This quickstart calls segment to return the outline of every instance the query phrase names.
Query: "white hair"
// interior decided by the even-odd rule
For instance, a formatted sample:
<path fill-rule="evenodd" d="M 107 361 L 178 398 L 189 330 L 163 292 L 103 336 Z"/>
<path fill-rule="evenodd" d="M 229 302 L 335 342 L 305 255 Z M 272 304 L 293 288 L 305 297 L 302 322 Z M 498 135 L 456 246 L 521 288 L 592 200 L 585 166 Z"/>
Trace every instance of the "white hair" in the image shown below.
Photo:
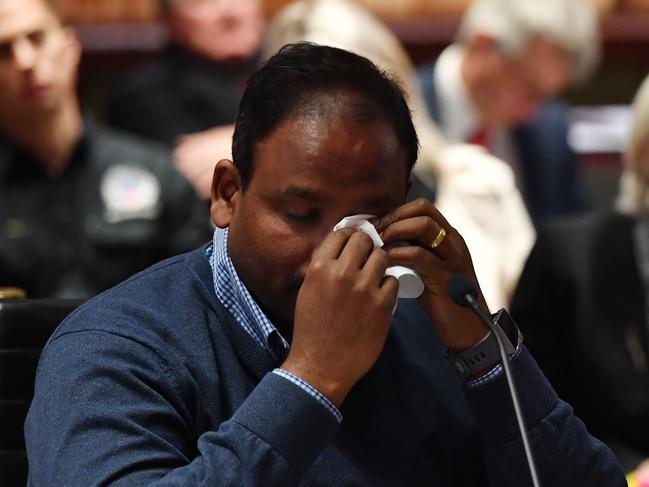
<path fill-rule="evenodd" d="M 600 38 L 597 12 L 591 4 L 584 0 L 475 0 L 463 16 L 458 32 L 457 41 L 463 44 L 470 42 L 476 35 L 483 34 L 493 37 L 504 54 L 511 55 L 521 51 L 534 36 L 543 36 L 551 42 L 563 49 L 571 56 L 572 81 L 584 81 L 592 72 L 598 63 L 600 55 Z"/>
<path fill-rule="evenodd" d="M 646 175 L 649 171 L 643 171 L 643 165 L 648 165 L 649 129 L 649 75 L 642 83 L 635 96 L 633 103 L 633 123 L 630 135 L 623 155 L 624 167 L 620 182 L 620 189 L 616 205 L 617 209 L 626 214 L 632 214 L 649 213 L 649 182 Z"/>

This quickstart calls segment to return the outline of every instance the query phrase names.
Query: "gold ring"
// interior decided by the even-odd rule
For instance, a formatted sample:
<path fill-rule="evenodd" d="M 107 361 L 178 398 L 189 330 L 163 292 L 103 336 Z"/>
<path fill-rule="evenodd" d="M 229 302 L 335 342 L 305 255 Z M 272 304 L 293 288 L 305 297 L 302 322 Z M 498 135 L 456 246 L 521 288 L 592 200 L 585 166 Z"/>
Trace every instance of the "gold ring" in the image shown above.
<path fill-rule="evenodd" d="M 433 241 L 431 242 L 430 247 L 434 249 L 435 248 L 439 246 L 443 241 L 446 235 L 446 232 L 444 228 L 440 228 L 439 232 Z"/>

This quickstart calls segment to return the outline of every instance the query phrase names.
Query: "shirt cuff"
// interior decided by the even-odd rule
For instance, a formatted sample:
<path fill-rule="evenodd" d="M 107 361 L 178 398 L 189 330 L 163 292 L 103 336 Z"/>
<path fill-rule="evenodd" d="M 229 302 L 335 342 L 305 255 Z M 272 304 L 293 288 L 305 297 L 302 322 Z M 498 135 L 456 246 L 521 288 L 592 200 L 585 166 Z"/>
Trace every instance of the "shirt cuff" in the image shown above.
<path fill-rule="evenodd" d="M 477 378 L 467 382 L 465 384 L 467 388 L 472 388 L 477 387 L 490 382 L 494 380 L 502 374 L 504 370 L 502 363 L 498 363 L 495 367 L 485 374 Z M 519 346 L 513 354 L 509 357 L 512 362 L 519 354 L 522 347 Z"/>
<path fill-rule="evenodd" d="M 315 388 L 297 376 L 287 371 L 280 368 L 276 368 L 272 372 L 290 381 L 301 388 L 321 404 L 333 415 L 339 424 L 342 422 L 342 415 L 338 409 L 323 395 Z"/>

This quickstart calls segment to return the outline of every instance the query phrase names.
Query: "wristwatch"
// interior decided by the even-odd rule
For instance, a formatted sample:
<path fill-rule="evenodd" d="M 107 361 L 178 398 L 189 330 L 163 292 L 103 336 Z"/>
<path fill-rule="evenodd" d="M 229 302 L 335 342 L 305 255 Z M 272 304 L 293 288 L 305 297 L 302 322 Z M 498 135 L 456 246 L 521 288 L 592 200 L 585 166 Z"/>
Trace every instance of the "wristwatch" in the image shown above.
<path fill-rule="evenodd" d="M 468 349 L 460 352 L 455 352 L 447 351 L 448 357 L 457 371 L 466 378 L 476 373 L 490 368 L 501 362 L 501 358 L 497 342 L 490 329 L 489 332 L 477 343 Z M 518 350 L 524 337 L 509 314 L 505 309 L 501 309 L 496 314 L 491 317 L 494 323 L 494 329 L 502 339 L 507 355 L 510 356 Z"/>

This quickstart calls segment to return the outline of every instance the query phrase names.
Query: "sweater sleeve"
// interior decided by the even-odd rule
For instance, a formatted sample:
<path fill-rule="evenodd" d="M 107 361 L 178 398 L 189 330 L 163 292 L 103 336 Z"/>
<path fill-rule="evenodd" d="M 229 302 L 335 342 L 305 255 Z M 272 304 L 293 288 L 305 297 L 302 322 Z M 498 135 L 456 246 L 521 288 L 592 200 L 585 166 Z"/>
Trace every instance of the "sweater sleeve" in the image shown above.
<path fill-rule="evenodd" d="M 314 399 L 293 383 L 275 374 L 267 374 L 230 418 L 224 418 L 216 428 L 197 437 L 195 424 L 198 405 L 187 400 L 188 394 L 177 382 L 155 352 L 132 339 L 101 331 L 83 331 L 64 334 L 52 341 L 44 351 L 39 367 L 34 398 L 25 427 L 30 473 L 29 486 L 105 485 L 118 486 L 229 486 L 297 486 L 303 473 L 335 435 L 338 425 L 334 417 Z"/>
<path fill-rule="evenodd" d="M 566 403 L 560 400 L 528 351 L 523 347 L 512 364 L 512 369 L 541 485 L 586 485 L 594 487 L 621 487 L 626 485 L 624 475 L 618 462 L 611 450 L 604 444 L 589 434 L 583 422 L 575 416 L 571 407 Z M 511 398 L 504 373 L 481 385 L 467 389 L 467 396 L 476 416 L 483 440 L 484 454 L 490 485 L 502 487 L 524 487 L 532 484 Z"/>

